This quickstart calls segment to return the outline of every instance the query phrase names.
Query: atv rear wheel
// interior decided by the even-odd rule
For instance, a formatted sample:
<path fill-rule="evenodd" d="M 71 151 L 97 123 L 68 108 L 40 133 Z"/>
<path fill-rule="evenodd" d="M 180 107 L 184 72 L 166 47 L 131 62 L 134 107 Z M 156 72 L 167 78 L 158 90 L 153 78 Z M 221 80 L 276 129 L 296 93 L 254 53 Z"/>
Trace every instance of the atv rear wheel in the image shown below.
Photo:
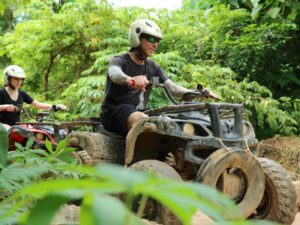
<path fill-rule="evenodd" d="M 285 224 L 291 224 L 294 220 L 294 218 L 297 212 L 296 199 L 296 192 L 291 180 L 288 176 L 284 169 L 280 165 L 273 161 L 269 159 L 265 158 L 257 158 L 261 165 L 264 171 L 265 175 L 265 191 L 262 200 L 256 210 L 256 213 L 250 216 L 250 218 L 260 219 L 264 219 L 282 223 Z"/>
<path fill-rule="evenodd" d="M 153 221 L 166 225 L 180 225 L 182 224 L 180 220 L 167 208 L 163 206 L 154 200 L 150 198 L 146 204 L 145 210 L 146 209 L 147 210 L 144 214 L 145 218 L 149 220 Z M 128 168 L 141 171 L 149 171 L 153 172 L 157 175 L 163 177 L 169 178 L 178 181 L 182 181 L 181 177 L 180 176 L 176 171 L 176 170 L 167 164 L 163 162 L 156 160 L 143 160 L 136 163 L 135 163 Z M 141 199 L 136 199 L 134 205 L 134 209 L 137 210 L 138 206 L 138 201 Z"/>
<path fill-rule="evenodd" d="M 236 203 L 244 217 L 247 217 L 254 212 L 262 198 L 265 186 L 264 182 L 265 180 L 262 168 L 257 160 L 253 155 L 246 151 L 241 150 L 223 149 L 219 149 L 210 155 L 204 162 L 197 173 L 196 181 L 214 187 L 220 191 L 224 192 L 228 196 L 232 198 Z M 232 215 L 228 214 L 224 218 L 232 219 Z"/>
<path fill-rule="evenodd" d="M 73 132 L 68 135 L 67 140 L 67 145 L 76 148 L 76 152 L 74 152 L 73 157 L 77 159 L 80 164 L 95 165 L 101 162 L 115 163 L 120 164 L 124 163 L 124 149 L 122 145 L 119 141 L 100 133 L 82 132 Z"/>

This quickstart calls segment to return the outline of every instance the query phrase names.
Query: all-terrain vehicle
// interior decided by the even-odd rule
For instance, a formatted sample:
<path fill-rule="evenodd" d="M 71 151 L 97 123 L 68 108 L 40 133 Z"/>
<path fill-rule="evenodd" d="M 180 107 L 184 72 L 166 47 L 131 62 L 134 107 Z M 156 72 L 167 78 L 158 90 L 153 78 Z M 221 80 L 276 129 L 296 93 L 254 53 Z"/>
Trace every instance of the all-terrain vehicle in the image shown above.
<path fill-rule="evenodd" d="M 100 125 L 95 132 L 73 132 L 68 135 L 68 145 L 77 148 L 78 157 L 82 163 L 92 165 L 103 162 L 107 162 L 120 164 L 137 169 L 152 169 L 161 175 L 180 180 L 199 182 L 214 187 L 223 192 L 236 202 L 245 218 L 267 219 L 287 224 L 292 224 L 296 211 L 296 194 L 291 181 L 284 169 L 278 164 L 266 158 L 259 158 L 255 156 L 258 142 L 251 124 L 243 119 L 243 104 L 198 102 L 189 101 L 183 103 L 145 111 L 149 118 L 142 120 L 130 130 L 125 140 L 116 134 L 104 130 Z M 192 99 L 203 94 L 200 90 L 186 95 L 184 99 Z M 156 85 L 163 87 L 171 101 L 176 103 L 164 85 Z M 169 222 L 156 220 L 165 224 Z"/>
<path fill-rule="evenodd" d="M 67 134 L 71 132 L 74 128 L 82 126 L 92 126 L 93 130 L 98 125 L 97 122 L 80 122 L 76 121 L 68 122 L 58 122 L 54 120 L 54 112 L 38 112 L 35 119 L 28 108 L 21 108 L 20 106 L 19 110 L 26 118 L 30 120 L 34 120 L 34 122 L 19 122 L 15 125 L 10 127 L 8 131 L 9 137 L 9 150 L 13 150 L 16 148 L 15 144 L 18 143 L 22 145 L 22 146 L 26 146 L 27 141 L 32 138 L 33 142 L 32 148 L 46 149 L 45 144 L 46 140 L 49 140 L 54 148 L 57 144 L 59 140 L 66 138 Z"/>

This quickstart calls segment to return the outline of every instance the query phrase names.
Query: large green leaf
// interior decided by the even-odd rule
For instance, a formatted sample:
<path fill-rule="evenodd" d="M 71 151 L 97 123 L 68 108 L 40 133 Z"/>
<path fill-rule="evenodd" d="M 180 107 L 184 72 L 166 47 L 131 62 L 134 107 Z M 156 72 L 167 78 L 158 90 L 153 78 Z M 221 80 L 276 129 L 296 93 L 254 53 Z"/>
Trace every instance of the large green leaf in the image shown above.
<path fill-rule="evenodd" d="M 7 158 L 8 146 L 8 134 L 4 126 L 0 123 L 0 167 L 3 168 L 5 167 Z"/>
<path fill-rule="evenodd" d="M 49 225 L 51 221 L 52 221 L 55 214 L 62 205 L 73 198 L 68 195 L 60 193 L 53 193 L 38 201 L 35 205 L 35 206 L 31 211 L 27 218 L 25 216 L 25 220 L 21 222 L 21 224 L 26 225 L 31 225 L 35 224 L 44 225 Z"/>
<path fill-rule="evenodd" d="M 124 204 L 118 199 L 110 196 L 104 195 L 89 195 L 84 198 L 80 215 L 80 224 L 83 225 L 89 224 L 90 225 L 105 225 L 109 224 L 118 225 L 143 225 L 140 219 L 126 208 Z"/>
<path fill-rule="evenodd" d="M 273 7 L 275 8 L 271 8 L 268 12 L 267 14 L 272 17 L 270 18 L 274 18 L 273 19 L 277 17 L 281 9 L 278 7 Z"/>

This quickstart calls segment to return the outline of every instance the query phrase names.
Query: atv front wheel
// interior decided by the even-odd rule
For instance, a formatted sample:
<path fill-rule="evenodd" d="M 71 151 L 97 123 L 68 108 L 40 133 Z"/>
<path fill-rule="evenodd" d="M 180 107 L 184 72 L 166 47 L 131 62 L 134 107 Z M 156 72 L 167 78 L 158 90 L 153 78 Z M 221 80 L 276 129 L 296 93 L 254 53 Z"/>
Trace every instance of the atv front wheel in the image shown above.
<path fill-rule="evenodd" d="M 196 181 L 213 187 L 222 192 L 233 200 L 237 205 L 245 218 L 250 216 L 255 210 L 262 198 L 264 192 L 265 184 L 264 185 L 265 180 L 263 171 L 257 159 L 253 155 L 248 152 L 243 150 L 223 149 L 219 149 L 210 155 L 201 166 L 196 176 Z M 232 215 L 229 213 L 223 216 L 228 219 L 232 218 Z"/>
<path fill-rule="evenodd" d="M 294 218 L 297 212 L 296 197 L 296 192 L 291 180 L 285 171 L 282 166 L 271 160 L 266 158 L 257 158 L 261 165 L 264 171 L 265 175 L 265 191 L 262 200 L 256 210 L 256 213 L 250 216 L 250 218 L 260 219 L 264 219 L 273 221 L 285 224 L 291 224 L 294 220 Z"/>
<path fill-rule="evenodd" d="M 180 225 L 182 224 L 180 220 L 167 208 L 156 201 L 152 199 L 149 199 L 146 204 L 144 215 L 146 219 L 160 223 L 166 225 Z M 178 181 L 182 181 L 181 177 L 176 171 L 176 170 L 167 164 L 163 162 L 156 160 L 142 160 L 130 166 L 129 168 L 140 171 L 150 171 L 159 176 L 169 178 Z M 134 210 L 137 210 L 139 203 L 140 198 L 136 198 L 134 202 L 134 207 L 133 205 Z"/>

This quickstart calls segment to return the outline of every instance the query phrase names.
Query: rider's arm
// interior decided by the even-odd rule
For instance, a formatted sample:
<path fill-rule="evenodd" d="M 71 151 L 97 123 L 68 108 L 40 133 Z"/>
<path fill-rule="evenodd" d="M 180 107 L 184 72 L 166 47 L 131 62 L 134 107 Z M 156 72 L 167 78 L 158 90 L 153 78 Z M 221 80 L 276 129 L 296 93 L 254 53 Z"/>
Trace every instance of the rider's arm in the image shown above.
<path fill-rule="evenodd" d="M 56 112 L 56 111 L 61 110 L 67 110 L 67 106 L 63 105 L 64 104 L 59 104 L 53 105 L 45 103 L 43 103 L 39 102 L 35 100 L 31 103 L 31 107 L 32 105 L 33 107 L 45 110 L 52 110 Z"/>
<path fill-rule="evenodd" d="M 142 91 L 146 91 L 146 86 L 147 86 L 149 82 L 146 77 L 145 75 L 142 75 L 131 77 L 125 74 L 120 67 L 115 65 L 111 65 L 108 69 L 108 75 L 111 81 L 117 84 L 123 85 L 127 85 L 131 86 L 131 87 Z"/>
<path fill-rule="evenodd" d="M 52 109 L 52 105 L 46 103 L 42 103 L 35 100 L 31 103 L 31 107 L 32 106 L 36 108 L 46 110 L 50 110 Z"/>
<path fill-rule="evenodd" d="M 181 86 L 177 85 L 169 79 L 167 79 L 164 83 L 170 91 L 172 95 L 176 97 L 180 97 L 180 98 L 182 97 L 184 93 L 189 92 L 189 90 Z"/>
<path fill-rule="evenodd" d="M 125 74 L 120 67 L 115 65 L 110 65 L 108 69 L 108 75 L 111 81 L 117 84 L 123 85 L 127 85 L 129 80 L 131 79 L 131 77 Z"/>

